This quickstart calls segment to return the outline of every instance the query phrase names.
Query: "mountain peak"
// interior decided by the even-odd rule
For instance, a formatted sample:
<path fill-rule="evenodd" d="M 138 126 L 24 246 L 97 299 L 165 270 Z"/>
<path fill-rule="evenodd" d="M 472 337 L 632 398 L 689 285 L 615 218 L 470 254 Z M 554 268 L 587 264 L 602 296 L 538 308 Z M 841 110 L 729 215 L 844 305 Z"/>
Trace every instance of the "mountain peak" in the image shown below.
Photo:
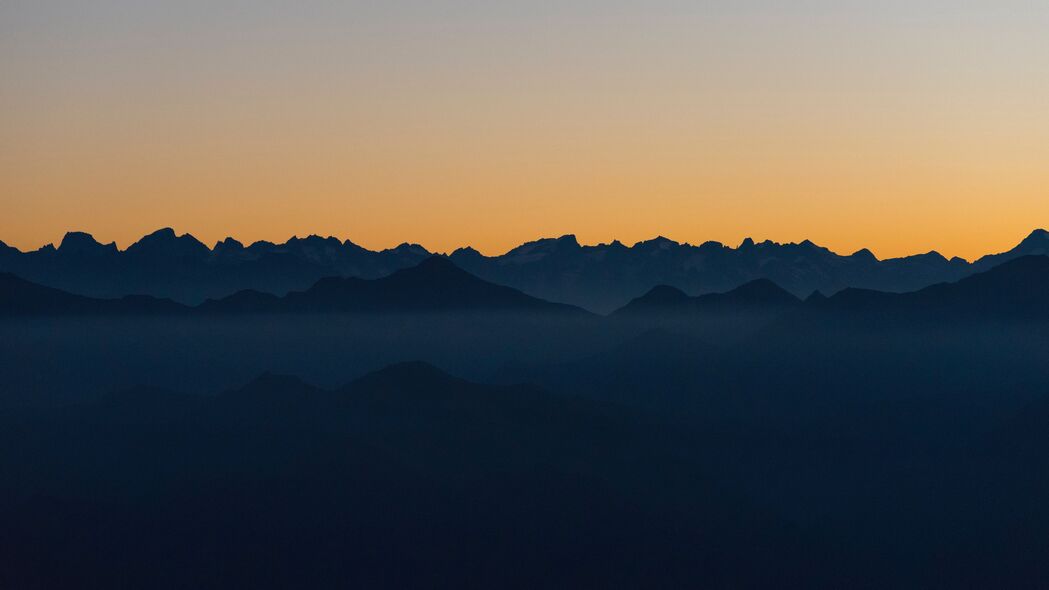
<path fill-rule="evenodd" d="M 644 314 L 653 312 L 660 313 L 669 311 L 680 310 L 690 304 L 691 298 L 678 288 L 668 285 L 657 285 L 644 294 L 634 299 L 623 307 L 613 312 L 616 315 Z"/>
<path fill-rule="evenodd" d="M 850 255 L 850 257 L 861 260 L 872 261 L 877 261 L 877 257 L 870 250 L 866 248 L 862 248 Z"/>
<path fill-rule="evenodd" d="M 100 245 L 91 234 L 79 231 L 69 231 L 64 236 L 60 244 L 59 248 L 74 247 L 82 244 L 95 245 Z"/>
<path fill-rule="evenodd" d="M 419 244 L 404 242 L 390 250 L 401 254 L 408 254 L 424 256 L 431 256 L 431 253 Z"/>
<path fill-rule="evenodd" d="M 71 231 L 66 233 L 58 249 L 64 254 L 89 254 L 116 253 L 117 249 L 115 243 L 104 245 L 96 241 L 92 235 L 85 232 L 75 231 Z"/>
<path fill-rule="evenodd" d="M 218 241 L 212 251 L 227 250 L 240 250 L 244 248 L 243 244 L 239 241 L 231 237 L 224 238 L 224 240 Z"/>
<path fill-rule="evenodd" d="M 746 237 L 741 243 L 738 249 L 741 249 L 753 247 L 755 244 L 754 240 L 750 237 Z"/>
<path fill-rule="evenodd" d="M 657 285 L 650 290 L 638 300 L 644 300 L 648 302 L 675 302 L 685 300 L 690 297 L 680 289 L 676 287 L 668 285 Z"/>
<path fill-rule="evenodd" d="M 350 386 L 363 387 L 361 386 L 383 389 L 397 389 L 421 385 L 430 386 L 452 382 L 458 382 L 459 380 L 435 366 L 424 361 L 406 361 L 390 365 L 367 374 L 352 382 Z"/>
<path fill-rule="evenodd" d="M 818 289 L 813 291 L 804 301 L 805 303 L 810 304 L 820 304 L 828 300 L 827 296 L 823 294 L 823 292 Z"/>
<path fill-rule="evenodd" d="M 580 246 L 574 234 L 566 234 L 558 238 L 542 238 L 534 241 L 528 242 L 514 248 L 508 252 L 504 256 L 511 258 L 516 258 L 518 262 L 537 260 L 542 258 L 547 255 L 562 250 L 578 250 Z"/>
<path fill-rule="evenodd" d="M 1036 255 L 1049 255 L 1049 231 L 1039 228 L 1034 230 L 1018 244 L 1010 250 L 996 254 L 989 254 L 981 257 L 973 263 L 973 267 L 978 270 L 985 270 L 1007 261 L 1021 256 Z"/>
<path fill-rule="evenodd" d="M 724 298 L 739 302 L 795 302 L 796 298 L 773 281 L 766 278 L 759 278 L 743 284 L 723 294 Z"/>
<path fill-rule="evenodd" d="M 652 239 L 639 242 L 634 247 L 638 247 L 656 249 L 661 250 L 665 250 L 681 245 L 677 242 L 669 239 L 663 236 L 658 236 Z"/>
<path fill-rule="evenodd" d="M 446 272 L 448 271 L 463 272 L 459 267 L 446 257 L 441 255 L 432 255 L 422 260 L 418 265 L 403 270 L 406 271 L 413 269 L 423 271 L 435 271 Z"/>
<path fill-rule="evenodd" d="M 206 256 L 211 250 L 189 233 L 177 236 L 172 228 L 166 227 L 150 233 L 128 247 L 127 253 L 147 254 L 182 258 Z"/>
<path fill-rule="evenodd" d="M 468 257 L 473 258 L 482 256 L 479 251 L 469 246 L 458 248 L 452 252 L 451 257 Z"/>
<path fill-rule="evenodd" d="M 1026 254 L 1031 253 L 1035 253 L 1042 254 L 1049 253 L 1049 232 L 1044 229 L 1036 229 L 1018 245 L 1016 249 Z"/>
<path fill-rule="evenodd" d="M 942 255 L 942 254 L 935 250 L 932 250 L 924 254 L 917 255 L 916 257 L 920 259 L 932 260 L 938 262 L 947 262 L 947 258 Z"/>
<path fill-rule="evenodd" d="M 665 285 L 656 286 L 644 295 L 633 300 L 615 313 L 622 314 L 677 312 L 693 312 L 704 309 L 762 306 L 779 307 L 798 303 L 798 299 L 772 281 L 764 278 L 748 282 L 727 292 L 706 294 L 695 297 L 690 297 L 678 288 Z"/>
<path fill-rule="evenodd" d="M 174 239 L 177 237 L 175 232 L 173 228 L 169 227 L 165 227 L 157 230 L 143 237 L 143 239 L 149 238 L 158 239 Z"/>
<path fill-rule="evenodd" d="M 292 292 L 268 308 L 275 311 L 320 311 L 385 312 L 498 309 L 507 310 L 546 310 L 558 313 L 575 313 L 583 311 L 571 306 L 549 302 L 529 296 L 512 288 L 485 281 L 460 268 L 443 255 L 433 255 L 412 267 L 403 268 L 383 277 L 371 280 L 352 277 L 331 277 L 319 280 L 306 291 Z"/>
<path fill-rule="evenodd" d="M 333 243 L 339 246 L 341 243 L 338 239 L 331 236 L 323 237 L 317 234 L 310 234 L 303 238 L 296 236 L 293 237 L 288 240 L 288 244 L 296 243 L 300 242 L 304 244 L 315 245 L 322 245 L 328 243 Z"/>
<path fill-rule="evenodd" d="M 471 284 L 482 281 L 461 268 L 444 255 L 435 254 L 423 259 L 414 266 L 405 267 L 377 281 L 389 284 L 397 284 L 403 287 L 410 286 L 414 289 L 424 288 L 426 289 L 433 288 L 439 285 L 456 285 Z M 337 279 L 343 281 L 350 279 Z"/>

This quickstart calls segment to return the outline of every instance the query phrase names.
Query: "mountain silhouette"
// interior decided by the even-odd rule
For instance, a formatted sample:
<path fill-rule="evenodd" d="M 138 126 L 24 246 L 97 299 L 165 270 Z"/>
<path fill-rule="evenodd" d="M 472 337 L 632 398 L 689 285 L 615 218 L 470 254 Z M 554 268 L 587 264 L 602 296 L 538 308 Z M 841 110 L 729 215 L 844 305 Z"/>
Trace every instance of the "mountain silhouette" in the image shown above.
<path fill-rule="evenodd" d="M 968 262 L 927 255 L 879 261 L 866 249 L 845 257 L 807 241 L 797 244 L 781 244 L 769 241 L 757 243 L 748 238 L 736 249 L 713 241 L 695 245 L 679 243 L 662 237 L 640 242 L 628 247 L 618 242 L 593 246 L 580 246 L 573 236 L 566 236 L 555 240 L 542 240 L 524 245 L 501 256 L 485 257 L 471 251 L 460 250 L 452 253 L 451 258 L 467 270 L 481 277 L 549 300 L 575 303 L 594 311 L 607 312 L 620 308 L 658 285 L 670 286 L 694 294 L 721 293 L 758 279 L 769 279 L 797 297 L 805 297 L 816 289 L 831 293 L 850 286 L 895 291 L 913 290 L 933 283 L 960 278 L 967 272 Z"/>
<path fill-rule="evenodd" d="M 982 257 L 973 263 L 974 272 L 980 272 L 1021 256 L 1042 255 L 1049 255 L 1049 232 L 1044 229 L 1036 229 L 1023 240 L 1014 248 L 1004 253 L 987 255 Z"/>
<path fill-rule="evenodd" d="M 169 227 L 147 235 L 121 252 L 113 245 L 100 245 L 89 233 L 69 231 L 58 249 L 51 245 L 25 253 L 5 245 L 0 247 L 0 272 L 10 272 L 29 281 L 82 295 L 99 298 L 118 298 L 132 293 L 172 299 L 187 305 L 196 305 L 209 298 L 221 298 L 248 289 L 279 295 L 308 288 L 321 278 L 333 276 L 354 276 L 362 278 L 377 278 L 416 264 L 431 255 L 418 245 L 404 244 L 392 249 L 374 252 L 347 241 L 316 236 L 293 238 L 282 244 L 260 241 L 246 246 L 232 238 L 225 238 L 209 248 L 191 235 L 178 235 Z"/>
<path fill-rule="evenodd" d="M 209 248 L 194 237 L 188 234 L 179 236 L 170 228 L 165 228 L 145 236 L 127 248 L 126 253 L 129 257 L 157 260 L 202 260 L 210 254 Z"/>
<path fill-rule="evenodd" d="M 118 254 L 118 250 L 115 243 L 111 243 L 104 245 L 96 241 L 91 235 L 81 232 L 69 232 L 64 237 L 57 251 L 65 256 L 74 257 L 78 256 L 88 258 L 112 257 Z"/>
<path fill-rule="evenodd" d="M 1049 252 L 1049 233 L 1039 228 L 1008 252 L 992 254 L 970 263 L 958 258 L 948 259 L 935 252 L 879 261 L 867 248 L 845 256 L 808 241 L 784 244 L 747 238 L 736 249 L 714 241 L 693 245 L 659 237 L 627 246 L 617 241 L 591 246 L 581 245 L 574 235 L 532 241 L 495 256 L 486 256 L 467 246 L 450 253 L 449 260 L 483 280 L 511 287 L 537 298 L 579 306 L 600 313 L 612 312 L 661 284 L 694 294 L 722 293 L 757 279 L 768 279 L 800 299 L 818 290 L 829 296 L 848 287 L 904 293 L 942 282 L 951 282 L 1018 257 Z M 420 245 L 405 243 L 393 248 L 374 252 L 346 240 L 322 236 L 294 237 L 282 244 L 260 241 L 247 245 L 228 237 L 210 248 L 192 236 L 165 228 L 145 236 L 121 252 L 112 244 L 102 245 L 85 232 L 69 232 L 58 248 L 51 245 L 26 253 L 0 243 L 0 272 L 9 272 L 36 283 L 91 297 L 116 298 L 130 294 L 144 294 L 192 305 L 247 289 L 281 296 L 306 289 L 324 277 L 378 278 L 417 264 L 433 255 Z"/>
<path fill-rule="evenodd" d="M 0 315 L 67 315 L 90 314 L 169 314 L 186 312 L 188 308 L 172 301 L 145 296 L 130 295 L 117 299 L 99 299 L 81 296 L 26 281 L 9 273 L 0 273 Z"/>
<path fill-rule="evenodd" d="M 0 314 L 12 315 L 127 314 L 161 314 L 195 312 L 206 313 L 260 313 L 301 312 L 320 313 L 349 312 L 366 313 L 460 311 L 521 312 L 589 315 L 584 310 L 568 305 L 547 302 L 524 294 L 516 290 L 484 281 L 464 271 L 444 257 L 433 256 L 415 266 L 397 271 L 387 277 L 371 280 L 338 277 L 321 279 L 308 289 L 281 297 L 256 291 L 242 291 L 220 300 L 209 300 L 193 309 L 174 302 L 140 295 L 111 299 L 101 299 L 81 296 L 26 281 L 9 273 L 0 273 Z"/>
<path fill-rule="evenodd" d="M 1049 319 L 1049 255 L 1027 255 L 1007 261 L 984 272 L 974 274 L 953 283 L 941 283 L 910 293 L 889 293 L 858 289 L 846 289 L 827 299 L 814 302 L 815 306 L 827 309 L 858 311 L 907 312 L 963 314 L 976 317 L 1022 316 Z"/>
<path fill-rule="evenodd" d="M 545 301 L 478 278 L 442 256 L 431 256 L 416 265 L 377 279 L 327 277 L 305 290 L 290 293 L 282 297 L 253 290 L 241 291 L 221 299 L 209 300 L 194 308 L 170 301 L 140 294 L 111 299 L 87 297 L 32 283 L 10 273 L 0 273 L 0 315 L 132 314 L 213 313 L 277 313 L 489 311 L 586 314 L 581 308 Z M 952 283 L 940 283 L 913 292 L 896 293 L 849 287 L 827 298 L 818 290 L 805 300 L 804 307 L 813 310 L 897 312 L 964 313 L 976 317 L 1022 316 L 1043 317 L 1049 307 L 1049 256 L 1033 255 L 1019 257 Z M 725 292 L 691 296 L 674 287 L 660 284 L 612 314 L 618 316 L 672 315 L 686 313 L 730 314 L 736 312 L 780 312 L 802 306 L 800 300 L 768 279 L 757 279 Z M 88 246 L 86 257 L 95 257 L 100 250 Z"/>
<path fill-rule="evenodd" d="M 382 312 L 473 310 L 586 313 L 572 306 L 547 302 L 524 294 L 514 289 L 484 281 L 461 269 L 445 257 L 431 256 L 415 266 L 397 271 L 388 276 L 372 280 L 331 277 L 322 279 L 305 291 L 290 293 L 282 298 L 254 292 L 242 292 L 224 299 L 207 301 L 200 306 L 201 310 L 212 312 Z"/>
<path fill-rule="evenodd" d="M 790 307 L 801 303 L 798 299 L 768 279 L 756 279 L 724 293 L 715 293 L 691 297 L 680 290 L 666 285 L 658 286 L 615 312 L 615 315 L 634 315 L 652 313 L 725 312 L 763 309 L 767 310 Z"/>

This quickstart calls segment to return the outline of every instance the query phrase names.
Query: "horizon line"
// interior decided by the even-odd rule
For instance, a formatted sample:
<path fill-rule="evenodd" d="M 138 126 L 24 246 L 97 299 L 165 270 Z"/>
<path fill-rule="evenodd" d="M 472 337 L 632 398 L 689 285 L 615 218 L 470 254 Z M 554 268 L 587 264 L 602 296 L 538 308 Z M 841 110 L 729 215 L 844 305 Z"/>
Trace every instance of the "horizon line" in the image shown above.
<path fill-rule="evenodd" d="M 557 241 L 569 238 L 580 248 L 610 247 L 616 244 L 631 249 L 645 243 L 664 240 L 679 246 L 696 248 L 710 244 L 737 251 L 748 245 L 801 246 L 807 244 L 812 247 L 825 250 L 839 257 L 848 257 L 867 251 L 878 261 L 884 261 L 936 254 L 948 260 L 958 259 L 970 264 L 984 257 L 1009 251 L 987 252 L 973 259 L 957 256 L 946 256 L 936 249 L 899 256 L 881 258 L 869 247 L 860 248 L 850 253 L 842 253 L 808 239 L 797 242 L 792 241 L 780 242 L 767 238 L 760 241 L 747 236 L 736 247 L 717 240 L 706 240 L 699 242 L 679 241 L 661 234 L 651 238 L 639 240 L 628 246 L 618 239 L 594 243 L 580 243 L 575 233 L 566 233 L 556 237 L 541 237 L 525 241 L 497 254 L 486 253 L 470 245 L 461 246 L 449 251 L 432 250 L 417 242 L 403 241 L 396 245 L 374 249 L 346 238 L 342 238 L 332 235 L 308 234 L 304 236 L 293 234 L 282 242 L 263 239 L 245 242 L 230 235 L 210 245 L 189 232 L 179 233 L 171 226 L 165 226 L 149 232 L 122 248 L 114 241 L 100 242 L 93 233 L 82 230 L 67 230 L 59 242 L 51 241 L 33 249 L 23 249 L 7 243 L 0 237 L 0 243 L 25 255 L 52 247 L 57 250 L 69 235 L 84 234 L 102 246 L 113 246 L 119 252 L 125 252 L 146 237 L 160 233 L 170 233 L 179 238 L 190 237 L 213 252 L 218 245 L 232 239 L 246 248 L 259 243 L 282 245 L 294 240 L 303 240 L 314 238 L 325 240 L 334 239 L 344 245 L 348 243 L 372 252 L 390 251 L 407 246 L 421 247 L 429 254 L 449 257 L 459 250 L 472 250 L 487 258 L 495 258 L 506 255 L 524 245 L 546 241 Z M 1036 227 L 1015 243 L 1014 247 L 1033 235 L 1049 233 L 1046 229 Z"/>

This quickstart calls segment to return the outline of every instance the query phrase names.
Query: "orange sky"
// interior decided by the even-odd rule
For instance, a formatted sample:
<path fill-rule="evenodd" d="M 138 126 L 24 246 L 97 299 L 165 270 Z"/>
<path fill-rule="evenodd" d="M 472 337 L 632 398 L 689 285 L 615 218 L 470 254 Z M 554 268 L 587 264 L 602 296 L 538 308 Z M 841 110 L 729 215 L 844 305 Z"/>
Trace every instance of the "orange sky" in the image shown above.
<path fill-rule="evenodd" d="M 887 3 L 876 11 L 862 3 L 747 4 L 745 9 L 681 2 L 568 2 L 556 9 L 511 1 L 483 7 L 468 2 L 366 4 L 315 2 L 253 10 L 243 3 L 186 2 L 177 8 L 109 0 L 88 7 L 70 0 L 46 4 L 13 1 L 0 10 L 0 240 L 27 250 L 58 241 L 66 230 L 81 229 L 123 246 L 158 227 L 170 226 L 211 243 L 225 236 L 282 241 L 292 235 L 331 234 L 376 249 L 411 240 L 438 252 L 469 244 L 487 253 L 500 253 L 530 238 L 575 233 L 583 243 L 642 240 L 658 235 L 695 243 L 713 239 L 734 245 L 744 238 L 813 241 L 844 253 L 869 246 L 880 258 L 936 250 L 969 258 L 1009 248 L 1035 227 L 1049 227 L 1049 7 L 1037 2 L 974 3 L 961 11 L 944 2 Z"/>

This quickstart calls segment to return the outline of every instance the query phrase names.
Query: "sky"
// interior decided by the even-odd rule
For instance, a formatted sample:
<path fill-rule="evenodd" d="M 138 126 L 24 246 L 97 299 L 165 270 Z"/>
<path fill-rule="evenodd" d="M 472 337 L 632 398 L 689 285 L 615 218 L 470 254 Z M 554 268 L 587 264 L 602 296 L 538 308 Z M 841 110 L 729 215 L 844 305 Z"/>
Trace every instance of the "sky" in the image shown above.
<path fill-rule="evenodd" d="M 1040 1 L 679 1 L 565 0 L 554 2 L 447 0 L 314 1 L 1 0 L 0 5 L 0 240 L 26 250 L 59 241 L 68 230 L 83 230 L 124 247 L 152 229 L 169 226 L 211 243 L 230 235 L 246 241 L 330 234 L 375 249 L 412 241 L 438 252 L 468 245 L 494 255 L 530 239 L 574 233 L 582 243 L 641 240 L 661 235 L 683 242 L 808 239 L 845 254 L 867 246 L 881 258 L 936 250 L 968 258 L 1009 248 L 1035 228 L 1049 225 L 1049 2 Z"/>

